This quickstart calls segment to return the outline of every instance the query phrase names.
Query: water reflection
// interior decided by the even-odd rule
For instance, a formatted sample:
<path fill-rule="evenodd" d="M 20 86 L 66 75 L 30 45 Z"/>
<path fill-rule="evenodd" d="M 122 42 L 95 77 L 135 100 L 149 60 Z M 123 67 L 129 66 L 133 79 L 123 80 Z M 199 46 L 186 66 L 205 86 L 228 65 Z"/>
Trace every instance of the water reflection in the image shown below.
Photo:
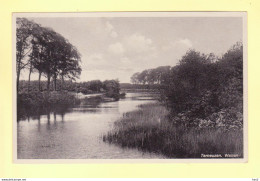
<path fill-rule="evenodd" d="M 64 115 L 68 113 L 74 112 L 83 113 L 94 113 L 92 114 L 103 113 L 114 112 L 118 110 L 119 102 L 136 101 L 140 102 L 141 101 L 152 101 L 157 99 L 157 94 L 155 93 L 128 93 L 126 97 L 126 98 L 116 102 L 110 102 L 102 103 L 100 102 L 90 103 L 82 101 L 82 103 L 81 104 L 77 106 L 72 108 L 65 106 L 61 106 L 53 108 L 30 109 L 21 107 L 20 108 L 19 106 L 17 118 L 18 116 L 18 121 L 22 121 L 27 120 L 29 123 L 31 119 L 32 120 L 40 119 L 41 115 L 46 115 L 48 120 L 50 120 L 50 115 L 53 114 L 55 121 L 57 115 L 61 115 L 63 122 L 64 120 Z"/>
<path fill-rule="evenodd" d="M 145 99 L 150 97 L 146 94 L 130 93 L 126 98 L 116 102 L 107 102 L 92 106 L 83 104 L 73 108 L 56 110 L 52 111 L 38 112 L 31 115 L 27 113 L 27 119 L 20 119 L 17 126 L 18 138 L 18 158 L 24 158 L 28 159 L 32 158 L 47 159 L 54 158 L 59 159 L 78 158 L 76 159 L 85 158 L 147 158 L 161 158 L 162 156 L 155 154 L 145 153 L 136 149 L 130 149 L 108 144 L 103 142 L 102 136 L 112 129 L 115 121 L 119 119 L 124 113 L 137 109 L 138 105 L 154 101 L 151 99 Z"/>
<path fill-rule="evenodd" d="M 54 113 L 56 115 L 65 115 L 65 113 L 67 113 L 72 112 L 71 108 L 63 106 L 58 106 L 60 107 L 50 108 L 36 108 L 38 109 L 33 108 L 29 109 L 29 108 L 20 107 L 17 111 L 18 111 L 17 116 L 17 121 L 23 121 L 27 120 L 29 122 L 31 120 L 41 119 L 39 117 L 43 115 L 46 115 L 47 117 Z"/>

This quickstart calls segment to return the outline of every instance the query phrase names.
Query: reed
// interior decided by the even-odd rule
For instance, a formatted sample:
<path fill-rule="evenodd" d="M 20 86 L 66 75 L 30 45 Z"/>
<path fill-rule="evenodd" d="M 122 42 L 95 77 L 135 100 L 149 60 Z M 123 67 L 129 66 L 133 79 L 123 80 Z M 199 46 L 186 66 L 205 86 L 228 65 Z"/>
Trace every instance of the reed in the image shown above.
<path fill-rule="evenodd" d="M 224 157 L 224 154 L 238 154 L 238 157 L 243 157 L 243 138 L 241 130 L 232 130 L 228 131 L 217 128 L 207 128 L 199 129 L 195 127 L 189 127 L 179 126 L 173 123 L 168 117 L 169 112 L 166 108 L 158 103 L 152 103 L 154 104 L 141 105 L 138 110 L 130 112 L 124 114 L 122 118 L 116 122 L 113 130 L 103 136 L 103 141 L 119 145 L 123 147 L 136 148 L 146 151 L 162 154 L 170 158 L 200 158 L 202 154 L 220 154 Z"/>

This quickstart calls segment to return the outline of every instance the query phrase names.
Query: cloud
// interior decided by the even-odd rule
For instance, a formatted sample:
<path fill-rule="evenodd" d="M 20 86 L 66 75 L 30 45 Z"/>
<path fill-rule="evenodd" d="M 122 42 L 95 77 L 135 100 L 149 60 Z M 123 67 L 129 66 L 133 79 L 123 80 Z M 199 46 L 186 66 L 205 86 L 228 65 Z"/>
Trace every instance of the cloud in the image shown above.
<path fill-rule="evenodd" d="M 118 55 L 123 54 L 125 51 L 122 44 L 120 42 L 116 42 L 118 43 L 110 44 L 108 47 L 108 51 L 113 54 Z"/>
<path fill-rule="evenodd" d="M 114 38 L 118 37 L 118 35 L 116 31 L 115 30 L 114 26 L 108 21 L 106 23 L 106 29 L 108 33 L 109 33 L 112 38 Z"/>
<path fill-rule="evenodd" d="M 125 39 L 124 41 L 125 45 L 130 52 L 142 53 L 144 52 L 153 51 L 155 48 L 151 39 L 144 36 L 140 34 L 134 34 L 126 38 Z"/>
<path fill-rule="evenodd" d="M 103 55 L 98 53 L 93 53 L 95 54 L 91 54 L 89 57 L 89 59 L 96 61 L 102 60 L 103 59 Z"/>
<path fill-rule="evenodd" d="M 174 43 L 177 45 L 180 45 L 185 47 L 190 48 L 192 47 L 192 43 L 189 39 L 185 38 L 186 39 L 180 39 Z"/>
<path fill-rule="evenodd" d="M 87 55 L 86 59 L 85 57 L 86 61 L 83 61 L 83 64 L 85 64 L 85 62 L 88 63 L 103 63 L 104 59 L 102 54 L 98 53 L 92 53 L 94 54 Z"/>
<path fill-rule="evenodd" d="M 102 68 L 104 66 L 106 66 L 106 62 L 103 55 L 99 53 L 92 53 L 94 54 L 87 55 L 82 61 L 82 69 L 89 70 L 93 69 L 96 70 Z"/>
<path fill-rule="evenodd" d="M 129 66 L 131 62 L 128 61 L 127 57 L 122 56 L 119 54 L 120 55 L 115 55 L 119 53 L 118 50 L 119 44 L 113 44 L 109 47 L 112 48 L 109 50 L 113 52 L 114 53 L 109 53 L 105 52 L 104 54 L 96 53 L 90 54 L 85 58 L 82 61 L 82 67 L 84 70 L 91 71 L 98 71 L 100 72 L 107 71 L 105 72 L 110 71 L 115 72 L 113 71 L 118 71 L 121 66 L 123 67 L 127 67 Z"/>
<path fill-rule="evenodd" d="M 187 50 L 193 46 L 191 40 L 190 40 L 186 38 L 182 39 L 179 39 L 175 41 L 170 43 L 170 45 L 166 46 L 163 47 L 164 50 L 172 49 L 179 50 Z"/>
<path fill-rule="evenodd" d="M 122 57 L 121 60 L 122 63 L 130 63 L 131 62 L 128 57 Z"/>
<path fill-rule="evenodd" d="M 174 66 L 178 61 L 185 53 L 189 48 L 192 48 L 192 41 L 186 38 L 178 39 L 172 42 L 168 42 L 164 46 L 160 47 L 155 44 L 152 39 L 143 35 L 136 33 L 126 37 L 122 37 L 121 41 L 114 42 L 107 45 L 105 52 L 101 53 L 94 53 L 87 56 L 85 70 L 93 72 L 108 72 L 112 73 L 116 75 L 120 75 L 124 74 L 129 76 L 135 72 L 143 70 L 149 68 L 154 68 L 159 66 L 168 65 Z M 109 25 L 110 29 L 112 29 Z"/>
<path fill-rule="evenodd" d="M 86 63 L 85 70 L 94 75 L 95 73 L 95 78 L 99 78 L 104 77 L 106 71 L 106 78 L 119 76 L 121 80 L 128 81 L 128 78 L 135 72 L 141 71 L 145 69 L 159 67 L 157 66 L 169 65 L 174 66 L 187 50 L 193 46 L 192 41 L 186 38 L 178 39 L 172 42 L 168 41 L 165 45 L 161 47 L 154 43 L 153 39 L 141 34 L 136 33 L 121 38 L 117 41 L 106 45 L 106 50 L 101 53 L 95 53 L 87 55 Z M 111 30 L 114 28 L 108 24 L 108 29 Z"/>

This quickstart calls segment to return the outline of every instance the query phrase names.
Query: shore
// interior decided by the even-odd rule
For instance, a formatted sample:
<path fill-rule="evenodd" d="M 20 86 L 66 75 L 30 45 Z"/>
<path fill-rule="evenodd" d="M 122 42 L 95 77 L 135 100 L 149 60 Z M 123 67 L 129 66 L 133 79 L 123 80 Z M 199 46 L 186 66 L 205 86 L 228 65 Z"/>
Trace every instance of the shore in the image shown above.
<path fill-rule="evenodd" d="M 110 143 L 119 145 L 122 147 L 137 148 L 145 151 L 162 154 L 170 158 L 209 158 L 204 155 L 219 155 L 215 158 L 220 158 L 226 154 L 235 155 L 237 159 L 243 157 L 243 131 L 237 130 L 226 131 L 218 128 L 208 128 L 198 129 L 194 127 L 189 127 L 179 126 L 173 123 L 168 116 L 168 110 L 162 105 L 158 103 L 152 103 L 150 104 L 141 105 L 138 110 L 125 113 L 122 118 L 115 123 L 114 130 L 110 131 L 107 135 L 103 136 L 103 141 Z"/>
<path fill-rule="evenodd" d="M 18 119 L 25 119 L 28 115 L 32 115 L 47 114 L 51 112 L 64 112 L 69 108 L 81 104 L 88 104 L 92 105 L 94 104 L 98 104 L 102 102 L 109 102 L 116 101 L 120 99 L 125 97 L 125 93 L 114 94 L 111 96 L 106 93 L 86 94 L 72 92 L 64 91 L 51 91 L 49 92 L 45 91 L 41 92 L 37 91 L 25 92 L 19 93 L 17 98 L 18 108 Z"/>

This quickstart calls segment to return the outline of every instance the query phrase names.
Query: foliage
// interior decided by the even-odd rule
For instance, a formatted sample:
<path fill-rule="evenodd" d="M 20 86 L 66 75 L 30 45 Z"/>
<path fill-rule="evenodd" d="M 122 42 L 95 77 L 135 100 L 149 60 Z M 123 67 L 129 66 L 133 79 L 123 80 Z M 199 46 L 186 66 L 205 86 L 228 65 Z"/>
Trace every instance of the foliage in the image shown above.
<path fill-rule="evenodd" d="M 108 80 L 104 81 L 104 88 L 106 92 L 106 96 L 113 98 L 116 98 L 114 99 L 119 100 L 120 96 L 120 85 L 118 80 Z"/>
<path fill-rule="evenodd" d="M 150 85 L 157 84 L 162 84 L 166 82 L 167 78 L 167 76 L 170 70 L 170 66 L 161 66 L 154 69 L 149 69 L 145 70 L 140 73 L 138 72 L 132 75 L 131 80 L 132 83 L 135 84 L 141 84 L 145 85 L 146 84 Z"/>
<path fill-rule="evenodd" d="M 30 75 L 33 70 L 37 70 L 39 73 L 39 91 L 41 88 L 40 83 L 40 79 L 42 74 L 47 77 L 47 90 L 49 90 L 50 84 L 50 79 L 53 78 L 55 87 L 56 90 L 56 81 L 59 75 L 63 81 L 65 77 L 72 79 L 78 78 L 81 72 L 81 69 L 79 64 L 80 60 L 80 55 L 76 48 L 67 40 L 61 35 L 53 30 L 49 28 L 44 27 L 25 18 L 17 18 L 16 41 L 17 39 L 16 45 L 17 57 L 16 55 L 17 75 L 17 89 L 19 92 L 19 79 L 21 70 L 28 67 L 30 72 L 29 77 L 29 83 L 30 81 Z"/>
<path fill-rule="evenodd" d="M 212 127 L 218 127 L 223 126 L 227 129 L 235 128 L 239 129 L 243 129 L 243 51 L 243 47 L 241 43 L 237 43 L 217 61 L 213 61 L 207 58 L 211 56 L 201 55 L 193 50 L 187 52 L 181 59 L 179 64 L 171 69 L 170 80 L 164 90 L 164 102 L 171 111 L 171 119 L 177 123 L 183 123 L 187 126 Z"/>
<path fill-rule="evenodd" d="M 194 50 L 190 50 L 180 59 L 179 64 L 173 67 L 164 66 L 146 70 L 140 73 L 136 73 L 131 77 L 132 83 L 139 84 L 147 84 L 148 87 L 152 85 L 158 85 L 161 95 L 161 100 L 167 107 L 170 111 L 169 116 L 173 123 L 184 125 L 187 127 L 193 126 L 202 128 L 203 127 L 217 127 L 221 125 L 228 129 L 234 128 L 243 129 L 243 120 L 241 116 L 243 113 L 243 47 L 242 43 L 238 42 L 225 53 L 222 57 L 218 58 L 212 53 L 208 55 L 202 54 Z"/>
<path fill-rule="evenodd" d="M 56 83 L 57 85 L 56 91 L 65 91 L 81 93 L 86 94 L 101 93 L 105 93 L 112 94 L 112 92 L 115 94 L 119 94 L 120 89 L 120 85 L 118 81 L 116 80 L 105 80 L 107 81 L 94 80 L 86 82 L 82 82 L 64 81 L 62 84 L 62 81 L 58 79 Z M 28 82 L 26 81 L 20 81 L 20 92 L 28 92 Z M 31 81 L 31 87 L 29 91 L 29 92 L 38 90 L 38 82 L 36 81 Z M 47 81 L 41 81 L 42 92 L 43 91 L 47 91 Z M 51 83 L 49 89 L 50 91 L 54 91 L 55 89 L 54 81 L 51 81 Z"/>

